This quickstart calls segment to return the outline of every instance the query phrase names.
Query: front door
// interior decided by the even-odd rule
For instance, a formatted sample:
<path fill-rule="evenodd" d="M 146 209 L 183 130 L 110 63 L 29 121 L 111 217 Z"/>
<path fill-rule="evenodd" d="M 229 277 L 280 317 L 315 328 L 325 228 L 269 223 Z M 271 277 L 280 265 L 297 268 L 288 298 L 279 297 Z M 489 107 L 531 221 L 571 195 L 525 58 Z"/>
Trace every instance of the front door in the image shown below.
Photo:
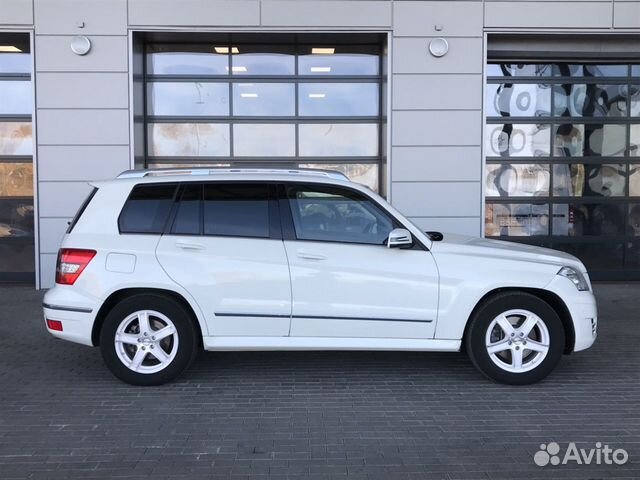
<path fill-rule="evenodd" d="M 293 297 L 291 337 L 312 337 L 433 338 L 438 307 L 438 274 L 431 252 L 416 243 L 412 249 L 387 248 L 385 242 L 391 230 L 403 226 L 377 203 L 361 192 L 346 187 L 297 184 L 285 186 L 280 208 L 284 213 L 285 246 L 290 265 Z"/>
<path fill-rule="evenodd" d="M 216 336 L 286 336 L 290 333 L 291 295 L 289 271 L 279 223 L 278 205 L 275 195 L 275 187 L 266 183 L 238 183 L 216 182 L 203 184 L 189 183 L 182 187 L 172 223 L 159 242 L 156 252 L 159 262 L 171 278 L 192 294 L 205 314 L 210 334 Z"/>

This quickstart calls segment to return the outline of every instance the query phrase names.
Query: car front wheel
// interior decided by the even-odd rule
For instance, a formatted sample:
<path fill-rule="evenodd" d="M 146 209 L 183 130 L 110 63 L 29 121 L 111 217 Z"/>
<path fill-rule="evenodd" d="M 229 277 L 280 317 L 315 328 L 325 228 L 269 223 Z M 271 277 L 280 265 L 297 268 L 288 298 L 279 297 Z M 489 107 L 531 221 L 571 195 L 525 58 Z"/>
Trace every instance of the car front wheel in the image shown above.
<path fill-rule="evenodd" d="M 159 385 L 172 380 L 185 370 L 192 362 L 196 352 L 196 332 L 189 314 L 182 305 L 169 297 L 151 294 L 142 294 L 127 298 L 115 305 L 105 318 L 100 337 L 100 347 L 106 365 L 117 378 L 134 385 Z"/>
<path fill-rule="evenodd" d="M 544 378 L 557 366 L 564 350 L 565 336 L 563 324 L 555 310 L 542 299 L 525 292 L 509 292 L 499 294 L 485 302 L 474 314 L 470 321 L 466 336 L 466 347 L 470 358 L 475 366 L 488 377 L 499 382 L 509 384 L 532 384 Z"/>

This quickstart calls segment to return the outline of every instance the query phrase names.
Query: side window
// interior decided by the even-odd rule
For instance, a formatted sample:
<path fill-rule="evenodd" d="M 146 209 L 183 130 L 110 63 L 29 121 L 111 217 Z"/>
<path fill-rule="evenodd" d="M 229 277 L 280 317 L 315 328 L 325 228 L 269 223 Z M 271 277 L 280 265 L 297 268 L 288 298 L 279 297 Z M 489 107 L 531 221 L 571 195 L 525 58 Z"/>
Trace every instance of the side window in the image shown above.
<path fill-rule="evenodd" d="M 310 186 L 300 187 L 288 187 L 287 194 L 291 207 L 296 237 L 301 240 L 310 240 L 379 245 L 383 245 L 389 234 L 394 227 L 394 222 L 392 218 L 371 200 L 361 193 L 337 187 Z"/>
<path fill-rule="evenodd" d="M 269 238 L 269 184 L 247 184 L 213 183 L 204 185 L 204 235 Z"/>
<path fill-rule="evenodd" d="M 174 234 L 191 235 L 200 235 L 202 232 L 202 184 L 187 183 L 182 190 L 176 212 L 172 227 L 170 232 Z"/>
<path fill-rule="evenodd" d="M 174 195 L 176 188 L 176 184 L 144 184 L 135 186 L 125 204 L 118 220 L 120 233 L 162 233 L 172 206 Z"/>

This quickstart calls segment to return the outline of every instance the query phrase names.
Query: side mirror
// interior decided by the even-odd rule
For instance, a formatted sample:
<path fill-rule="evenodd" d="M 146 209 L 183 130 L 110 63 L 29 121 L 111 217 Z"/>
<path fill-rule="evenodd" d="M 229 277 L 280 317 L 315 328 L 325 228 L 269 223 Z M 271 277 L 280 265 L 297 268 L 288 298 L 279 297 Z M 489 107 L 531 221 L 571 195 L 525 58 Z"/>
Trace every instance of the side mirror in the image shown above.
<path fill-rule="evenodd" d="M 386 242 L 388 248 L 410 248 L 413 244 L 413 239 L 411 234 L 408 230 L 400 228 L 396 228 L 390 232 L 389 236 Z"/>

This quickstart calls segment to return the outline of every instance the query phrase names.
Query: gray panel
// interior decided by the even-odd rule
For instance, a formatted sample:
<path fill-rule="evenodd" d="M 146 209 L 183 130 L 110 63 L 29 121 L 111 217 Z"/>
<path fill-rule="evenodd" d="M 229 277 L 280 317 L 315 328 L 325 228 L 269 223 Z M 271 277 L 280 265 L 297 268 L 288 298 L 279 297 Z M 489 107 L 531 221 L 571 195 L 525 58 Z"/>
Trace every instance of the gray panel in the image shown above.
<path fill-rule="evenodd" d="M 39 213 L 41 218 L 46 217 L 73 217 L 81 204 L 91 190 L 90 185 L 86 182 L 39 182 Z"/>
<path fill-rule="evenodd" d="M 260 6 L 258 0 L 194 0 L 177 2 L 173 0 L 129 0 L 129 25 L 167 26 L 245 26 L 258 25 L 260 20 Z"/>
<path fill-rule="evenodd" d="M 394 111 L 392 115 L 392 145 L 421 146 L 459 146 L 480 145 L 481 139 L 482 116 L 480 111 Z"/>
<path fill-rule="evenodd" d="M 29 25 L 33 24 L 33 9 L 31 0 L 2 0 L 0 6 L 0 25 Z"/>
<path fill-rule="evenodd" d="M 367 1 L 363 0 L 357 1 L 345 0 L 341 1 L 331 0 L 320 1 L 296 0 L 265 0 L 262 4 L 262 24 L 266 26 L 312 26 L 345 27 L 351 26 L 358 27 L 387 27 L 391 25 L 391 2 L 385 0 Z"/>
<path fill-rule="evenodd" d="M 48 0 L 35 2 L 35 26 L 38 34 L 81 34 L 85 35 L 94 34 L 127 34 L 126 0 Z M 84 28 L 79 28 L 80 21 L 84 24 Z"/>
<path fill-rule="evenodd" d="M 479 38 L 448 38 L 449 51 L 444 57 L 436 58 L 429 53 L 428 48 L 431 38 L 394 38 L 393 43 L 393 73 L 442 73 L 446 74 L 461 73 L 482 73 L 483 63 L 483 40 Z"/>
<path fill-rule="evenodd" d="M 481 74 L 473 75 L 393 75 L 393 109 L 407 109 L 414 110 L 425 109 L 429 110 L 464 109 L 469 110 L 482 108 L 483 79 Z"/>
<path fill-rule="evenodd" d="M 128 108 L 128 77 L 126 73 L 42 73 L 36 75 L 37 96 L 39 108 Z"/>
<path fill-rule="evenodd" d="M 393 147 L 391 155 L 392 181 L 481 181 L 482 152 L 481 147 Z"/>
<path fill-rule="evenodd" d="M 113 178 L 123 171 L 129 169 L 130 165 L 129 157 L 130 153 L 128 146 L 39 146 L 38 151 L 38 176 L 41 181 L 84 180 L 100 180 Z"/>
<path fill-rule="evenodd" d="M 56 254 L 40 254 L 40 270 L 41 274 L 40 279 L 40 288 L 45 289 L 53 287 L 55 282 L 55 271 L 57 256 Z"/>
<path fill-rule="evenodd" d="M 38 124 L 38 144 L 43 145 L 124 145 L 129 144 L 129 119 L 128 110 L 38 110 L 37 114 Z"/>
<path fill-rule="evenodd" d="M 126 72 L 128 68 L 128 40 L 126 36 L 91 36 L 92 48 L 86 56 L 79 56 L 73 53 L 70 48 L 70 43 L 72 36 L 60 36 L 36 35 L 36 71 L 77 71 L 81 72 L 96 71 L 113 71 Z"/>
<path fill-rule="evenodd" d="M 481 1 L 465 1 L 445 2 L 441 1 L 421 2 L 406 1 L 394 3 L 394 36 L 427 36 L 442 35 L 447 37 L 456 36 L 482 36 L 483 18 L 483 6 Z M 436 26 L 442 27 L 440 31 L 436 31 Z"/>
<path fill-rule="evenodd" d="M 613 1 L 594 2 L 568 1 L 543 2 L 539 1 L 519 1 L 503 2 L 485 2 L 485 27 L 531 28 L 535 27 L 554 28 L 610 28 L 612 23 Z"/>
<path fill-rule="evenodd" d="M 411 217 L 410 219 L 421 228 L 426 231 L 439 231 L 445 233 L 445 240 L 447 233 L 475 236 L 481 236 L 481 217 Z"/>
<path fill-rule="evenodd" d="M 392 187 L 392 204 L 401 212 L 408 217 L 431 216 L 478 216 L 480 211 L 480 182 L 447 182 L 433 183 L 427 182 L 397 183 L 393 182 Z"/>
<path fill-rule="evenodd" d="M 614 7 L 614 27 L 619 28 L 640 28 L 640 1 L 629 2 L 617 0 Z"/>
<path fill-rule="evenodd" d="M 56 254 L 60 246 L 61 242 L 68 226 L 68 222 L 72 217 L 66 218 L 41 218 L 40 221 L 39 233 L 40 237 L 40 253 L 49 253 Z"/>

